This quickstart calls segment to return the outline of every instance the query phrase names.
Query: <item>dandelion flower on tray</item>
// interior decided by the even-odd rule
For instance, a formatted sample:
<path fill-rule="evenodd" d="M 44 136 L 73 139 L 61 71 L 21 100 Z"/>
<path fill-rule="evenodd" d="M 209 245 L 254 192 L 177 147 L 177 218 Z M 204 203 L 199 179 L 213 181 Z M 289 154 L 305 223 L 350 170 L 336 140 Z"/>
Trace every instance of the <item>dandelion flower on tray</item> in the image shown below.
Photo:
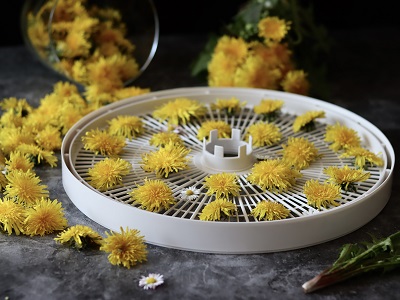
<path fill-rule="evenodd" d="M 224 173 L 213 174 L 206 177 L 204 185 L 208 189 L 206 194 L 211 195 L 215 194 L 216 198 L 228 199 L 230 195 L 234 196 L 238 196 L 240 192 L 240 187 L 238 182 L 237 175 L 233 173 L 228 173 L 222 172 Z"/>
<path fill-rule="evenodd" d="M 49 193 L 46 185 L 41 185 L 41 180 L 31 169 L 25 172 L 20 170 L 15 170 L 6 174 L 6 177 L 9 182 L 6 187 L 4 193 L 8 197 L 17 199 L 17 201 L 26 205 L 30 206 L 34 204 L 43 197 L 48 197 Z"/>
<path fill-rule="evenodd" d="M 339 123 L 332 125 L 327 125 L 325 135 L 324 141 L 331 143 L 329 147 L 334 151 L 337 152 L 341 150 L 344 150 L 351 147 L 356 147 L 360 146 L 360 138 L 358 135 L 357 131 Z"/>
<path fill-rule="evenodd" d="M 278 220 L 287 218 L 289 216 L 290 210 L 286 208 L 283 204 L 271 201 L 267 200 L 269 201 L 261 201 L 252 209 L 251 213 L 256 219 L 261 220 L 267 220 L 269 221 L 274 220 Z"/>
<path fill-rule="evenodd" d="M 231 136 L 231 127 L 227 122 L 220 120 L 214 121 L 216 120 L 210 120 L 202 122 L 201 126 L 198 130 L 197 134 L 197 138 L 202 142 L 204 138 L 208 139 L 211 131 L 213 130 L 217 130 L 218 132 L 218 138 L 230 138 Z"/>
<path fill-rule="evenodd" d="M 104 191 L 116 186 L 122 183 L 122 177 L 130 173 L 132 166 L 128 161 L 120 158 L 105 158 L 105 159 L 96 163 L 93 167 L 88 169 L 88 173 L 89 177 L 88 181 L 90 185 L 99 190 Z"/>
<path fill-rule="evenodd" d="M 121 153 L 126 144 L 125 137 L 112 135 L 105 130 L 93 129 L 87 132 L 82 137 L 82 141 L 84 144 L 84 149 L 94 152 L 96 155 L 100 153 L 101 155 L 110 156 L 115 156 Z"/>
<path fill-rule="evenodd" d="M 292 168 L 285 162 L 280 159 L 268 159 L 254 164 L 249 175 L 248 174 L 247 180 L 252 184 L 258 185 L 263 191 L 268 190 L 274 192 L 280 192 L 288 190 L 291 186 L 295 184 L 297 178 L 299 178 L 303 175 L 297 170 Z"/>
<path fill-rule="evenodd" d="M 120 228 L 121 232 L 120 233 L 114 232 L 106 232 L 107 237 L 103 239 L 103 242 L 100 248 L 100 250 L 110 253 L 108 257 L 109 262 L 113 265 L 121 265 L 129 269 L 137 264 L 143 262 L 147 260 L 147 248 L 145 242 L 144 237 L 140 235 L 140 231 L 136 229 L 132 229 L 126 228 L 125 232 L 122 227 Z"/>
<path fill-rule="evenodd" d="M 153 112 L 153 117 L 162 121 L 166 121 L 170 124 L 175 125 L 186 124 L 192 120 L 192 118 L 200 118 L 206 113 L 206 109 L 204 105 L 199 102 L 199 101 L 187 98 L 177 98 L 164 104 L 157 108 Z"/>
<path fill-rule="evenodd" d="M 356 166 L 361 169 L 365 168 L 367 166 L 371 166 L 375 165 L 381 167 L 379 166 L 383 166 L 384 162 L 382 158 L 381 158 L 376 154 L 367 149 L 364 148 L 360 146 L 356 146 L 352 147 L 349 147 L 345 149 L 344 153 L 342 153 L 339 157 L 341 158 L 354 157 Z"/>
<path fill-rule="evenodd" d="M 4 199 L 0 199 L 0 231 L 7 232 L 10 236 L 13 231 L 18 235 L 24 232 L 25 208 L 21 203 L 15 202 L 12 198 L 5 197 Z"/>
<path fill-rule="evenodd" d="M 189 186 L 191 187 L 185 188 L 180 192 L 180 198 L 184 200 L 190 200 L 188 201 L 194 200 L 198 198 L 201 191 L 194 186 Z"/>
<path fill-rule="evenodd" d="M 318 180 L 313 179 L 306 181 L 303 190 L 308 202 L 308 204 L 319 209 L 322 207 L 328 208 L 330 206 L 337 206 L 340 204 L 336 200 L 341 200 L 341 189 L 339 185 L 331 183 L 320 183 Z"/>
<path fill-rule="evenodd" d="M 160 180 L 156 179 L 154 180 L 145 178 L 143 185 L 139 185 L 134 189 L 128 193 L 135 202 L 139 204 L 142 209 L 153 212 L 158 212 L 164 209 L 168 209 L 172 205 L 176 203 L 176 202 L 171 189 L 166 183 Z"/>
<path fill-rule="evenodd" d="M 215 103 L 211 103 L 210 107 L 214 110 L 217 110 L 221 112 L 225 112 L 229 117 L 239 112 L 246 103 L 245 101 L 241 102 L 238 98 L 234 97 L 232 97 L 228 99 L 219 99 L 221 98 L 216 99 Z"/>
<path fill-rule="evenodd" d="M 282 153 L 283 155 L 282 160 L 287 162 L 290 165 L 300 170 L 306 168 L 315 160 L 319 157 L 318 153 L 318 149 L 316 148 L 314 144 L 307 139 L 303 137 L 289 137 L 287 144 L 282 145 L 283 148 Z"/>
<path fill-rule="evenodd" d="M 136 116 L 120 115 L 108 121 L 109 126 L 107 131 L 112 135 L 123 136 L 121 137 L 127 138 L 131 140 L 139 135 L 144 132 L 143 122 L 141 118 Z"/>
<path fill-rule="evenodd" d="M 259 104 L 254 106 L 253 109 L 255 113 L 263 116 L 263 120 L 269 122 L 271 122 L 275 120 L 279 115 L 281 111 L 282 105 L 283 107 L 284 101 L 282 100 L 266 99 L 262 99 Z"/>
<path fill-rule="evenodd" d="M 236 211 L 236 205 L 230 201 L 229 201 L 225 199 L 216 199 L 205 206 L 199 216 L 199 219 L 205 221 L 216 221 L 221 219 L 221 214 L 222 214 L 226 217 L 230 217 L 232 213 Z"/>
<path fill-rule="evenodd" d="M 184 143 L 180 136 L 176 132 L 170 131 L 164 131 L 166 132 L 162 132 L 154 134 L 153 134 L 150 140 L 149 139 L 149 144 L 156 147 L 164 147 L 169 143 L 171 143 L 175 145 L 184 146 Z"/>
<path fill-rule="evenodd" d="M 81 249 L 92 248 L 97 249 L 101 246 L 103 238 L 98 233 L 88 226 L 80 225 L 77 225 L 69 227 L 62 232 L 58 234 L 58 236 L 54 239 L 55 241 L 68 246 L 73 247 L 80 250 Z"/>
<path fill-rule="evenodd" d="M 178 172 L 188 168 L 188 163 L 190 159 L 186 156 L 191 150 L 183 146 L 174 144 L 171 142 L 164 147 L 160 148 L 156 151 L 145 153 L 142 156 L 141 166 L 144 171 L 149 172 L 154 172 L 157 177 L 163 177 L 167 178 L 170 173 Z"/>
<path fill-rule="evenodd" d="M 61 203 L 57 200 L 51 200 L 43 197 L 39 200 L 31 207 L 27 208 L 26 212 L 25 227 L 25 234 L 30 236 L 39 235 L 43 236 L 43 235 L 62 230 L 66 228 L 68 224 L 68 222 L 64 214 L 64 210 Z"/>
<path fill-rule="evenodd" d="M 323 111 L 307 111 L 301 115 L 297 116 L 294 121 L 292 128 L 295 133 L 304 130 L 307 132 L 311 131 L 315 129 L 315 120 L 318 118 L 324 118 L 325 116 L 325 112 Z"/>
<path fill-rule="evenodd" d="M 245 140 L 249 142 L 250 136 L 252 137 L 252 143 L 254 147 L 270 146 L 277 143 L 281 140 L 282 136 L 279 127 L 272 123 L 261 122 L 257 122 L 249 126 L 245 135 Z"/>
<path fill-rule="evenodd" d="M 139 286 L 144 288 L 145 290 L 150 289 L 154 289 L 158 286 L 164 283 L 163 275 L 154 273 L 151 273 L 147 276 L 142 276 L 139 282 Z"/>
<path fill-rule="evenodd" d="M 346 165 L 343 167 L 332 166 L 324 168 L 323 172 L 330 177 L 327 181 L 340 185 L 341 188 L 346 191 L 351 191 L 355 192 L 356 190 L 355 183 L 365 181 L 370 178 L 370 173 L 366 172 L 362 169 L 353 169 Z"/>

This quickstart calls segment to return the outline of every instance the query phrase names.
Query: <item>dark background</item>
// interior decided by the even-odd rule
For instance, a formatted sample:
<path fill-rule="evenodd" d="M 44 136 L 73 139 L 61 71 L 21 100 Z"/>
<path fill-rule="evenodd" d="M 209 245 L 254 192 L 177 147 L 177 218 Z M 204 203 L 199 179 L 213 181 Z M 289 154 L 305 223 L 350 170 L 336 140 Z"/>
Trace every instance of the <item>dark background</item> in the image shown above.
<path fill-rule="evenodd" d="M 242 4 L 247 2 L 243 0 L 231 0 L 227 1 L 209 0 L 194 1 L 182 0 L 153 0 L 158 12 L 160 24 L 160 34 L 203 33 L 215 32 L 223 25 L 229 22 L 236 13 Z M 301 0 L 300 3 L 306 5 L 313 5 L 315 13 L 315 18 L 319 24 L 323 25 L 329 30 L 358 28 L 389 27 L 398 26 L 398 11 L 394 6 L 394 1 L 384 1 L 372 2 L 356 0 L 352 1 Z M 13 45 L 23 44 L 20 32 L 20 15 L 22 7 L 25 1 L 38 1 L 36 0 L 11 0 L 9 1 L 2 1 L 0 23 L 0 46 Z"/>

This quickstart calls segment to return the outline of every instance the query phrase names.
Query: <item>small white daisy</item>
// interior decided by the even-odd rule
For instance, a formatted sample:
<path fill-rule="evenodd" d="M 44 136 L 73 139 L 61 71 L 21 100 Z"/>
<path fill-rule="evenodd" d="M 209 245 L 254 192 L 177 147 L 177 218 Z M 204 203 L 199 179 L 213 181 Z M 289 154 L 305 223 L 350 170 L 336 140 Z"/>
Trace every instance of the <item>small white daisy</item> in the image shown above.
<path fill-rule="evenodd" d="M 164 283 L 163 275 L 154 273 L 151 273 L 147 276 L 142 276 L 139 282 L 139 286 L 144 288 L 145 290 L 150 289 L 154 289 L 158 286 Z"/>
<path fill-rule="evenodd" d="M 198 190 L 195 186 L 190 186 L 190 187 L 183 189 L 180 193 L 180 195 L 181 199 L 186 200 L 194 200 L 199 197 L 200 192 L 199 188 Z"/>

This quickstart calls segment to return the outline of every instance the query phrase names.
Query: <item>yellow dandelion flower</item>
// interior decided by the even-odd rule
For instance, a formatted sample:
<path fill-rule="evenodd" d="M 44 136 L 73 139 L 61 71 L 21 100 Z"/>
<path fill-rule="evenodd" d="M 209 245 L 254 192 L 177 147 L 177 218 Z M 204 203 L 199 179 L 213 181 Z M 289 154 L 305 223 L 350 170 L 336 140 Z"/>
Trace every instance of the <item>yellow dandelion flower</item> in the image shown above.
<path fill-rule="evenodd" d="M 136 116 L 120 115 L 108 121 L 109 126 L 108 131 L 111 135 L 117 135 L 122 136 L 131 140 L 139 135 L 144 132 L 143 122 L 141 118 Z"/>
<path fill-rule="evenodd" d="M 279 192 L 288 190 L 296 181 L 296 179 L 301 177 L 303 175 L 297 170 L 292 168 L 285 162 L 279 159 L 270 159 L 262 161 L 255 163 L 250 173 L 246 179 L 252 184 L 258 185 L 263 191 L 268 190 L 274 192 Z"/>
<path fill-rule="evenodd" d="M 310 163 L 316 160 L 319 156 L 318 152 L 318 148 L 311 142 L 307 139 L 303 137 L 289 137 L 287 144 L 282 145 L 283 148 L 282 153 L 283 155 L 282 160 L 286 162 L 291 165 L 297 169 L 303 169 L 309 167 Z"/>
<path fill-rule="evenodd" d="M 126 175 L 131 171 L 132 165 L 127 161 L 120 158 L 110 158 L 106 157 L 105 159 L 101 161 L 96 163 L 93 167 L 88 169 L 88 174 L 89 176 L 88 181 L 90 185 L 97 189 L 101 191 L 105 191 L 110 189 L 122 183 L 122 177 Z"/>
<path fill-rule="evenodd" d="M 84 136 L 82 136 L 82 141 L 84 144 L 84 149 L 94 152 L 96 155 L 100 153 L 101 155 L 110 156 L 115 156 L 121 153 L 126 145 L 125 137 L 112 135 L 105 130 L 93 129 L 86 132 Z"/>
<path fill-rule="evenodd" d="M 230 217 L 236 210 L 236 205 L 233 203 L 225 199 L 217 199 L 209 203 L 204 207 L 199 216 L 199 219 L 205 221 L 216 221 L 221 219 L 221 214 L 222 214 L 227 217 Z"/>
<path fill-rule="evenodd" d="M 283 100 L 267 99 L 262 99 L 259 104 L 254 106 L 253 109 L 256 114 L 258 114 L 263 115 L 264 121 L 272 122 L 273 121 L 278 117 L 281 111 L 282 105 L 283 107 L 284 102 Z"/>
<path fill-rule="evenodd" d="M 332 183 L 320 183 L 318 180 L 312 179 L 305 182 L 304 188 L 304 193 L 307 199 L 308 204 L 319 209 L 322 207 L 328 208 L 330 206 L 337 206 L 340 204 L 336 200 L 341 200 L 341 190 L 340 186 Z"/>
<path fill-rule="evenodd" d="M 211 103 L 211 109 L 216 110 L 223 111 L 229 116 L 231 116 L 239 112 L 240 112 L 241 108 L 247 103 L 245 101 L 241 102 L 238 98 L 234 97 L 233 97 L 229 99 L 216 99 L 216 103 Z"/>
<path fill-rule="evenodd" d="M 365 181 L 370 178 L 370 173 L 366 172 L 362 169 L 353 169 L 346 165 L 343 167 L 332 166 L 324 168 L 323 172 L 330 177 L 328 181 L 332 182 L 341 186 L 342 189 L 346 191 L 356 191 L 355 183 Z"/>
<path fill-rule="evenodd" d="M 62 97 L 68 97 L 72 95 L 79 95 L 79 91 L 77 85 L 74 84 L 67 81 L 57 81 L 53 86 L 53 92 Z"/>
<path fill-rule="evenodd" d="M 65 135 L 72 126 L 76 123 L 84 116 L 88 113 L 87 108 L 88 107 L 77 107 L 70 103 L 62 104 L 62 108 L 60 112 L 59 120 L 59 124 L 60 130 L 62 135 Z"/>
<path fill-rule="evenodd" d="M 302 130 L 304 130 L 308 132 L 314 130 L 315 128 L 315 120 L 318 118 L 324 118 L 325 116 L 325 112 L 323 111 L 307 111 L 301 115 L 297 116 L 294 121 L 293 126 L 293 130 L 294 132 L 298 132 Z"/>
<path fill-rule="evenodd" d="M 153 180 L 145 178 L 143 185 L 138 185 L 137 188 L 128 193 L 134 201 L 141 205 L 140 207 L 148 211 L 155 212 L 159 212 L 162 210 L 167 210 L 170 206 L 175 204 L 176 202 L 171 189 L 167 184 L 162 181 L 158 179 Z"/>
<path fill-rule="evenodd" d="M 219 52 L 213 54 L 207 66 L 208 76 L 207 81 L 208 79 L 208 85 L 212 87 L 221 87 L 234 86 L 234 75 L 238 66 L 238 62 L 232 59 L 225 53 Z"/>
<path fill-rule="evenodd" d="M 142 157 L 141 168 L 147 172 L 154 172 L 157 177 L 163 177 L 167 178 L 170 173 L 177 172 L 188 168 L 188 163 L 190 159 L 186 156 L 191 150 L 183 146 L 174 144 L 171 142 L 155 151 L 145 153 Z"/>
<path fill-rule="evenodd" d="M 40 147 L 41 146 L 30 144 L 20 144 L 20 145 L 16 147 L 15 151 L 18 151 L 29 156 L 30 160 L 34 162 L 35 165 L 38 165 L 44 162 L 48 164 L 52 167 L 56 166 L 58 160 L 54 152 L 54 151 L 45 150 Z"/>
<path fill-rule="evenodd" d="M 32 207 L 27 208 L 26 212 L 25 227 L 25 234 L 30 236 L 39 235 L 43 236 L 43 235 L 51 233 L 55 231 L 63 230 L 68 226 L 68 222 L 64 215 L 64 210 L 61 203 L 56 199 L 52 200 L 47 198 L 47 199 L 43 197 L 35 203 Z"/>
<path fill-rule="evenodd" d="M 124 99 L 128 98 L 145 94 L 149 93 L 151 90 L 148 88 L 143 88 L 132 86 L 128 86 L 130 87 L 124 87 L 113 91 L 113 95 L 116 100 Z"/>
<path fill-rule="evenodd" d="M 201 126 L 198 130 L 197 134 L 197 138 L 202 141 L 203 141 L 204 138 L 208 139 L 210 134 L 210 131 L 214 130 L 218 130 L 218 138 L 230 138 L 231 136 L 231 129 L 230 125 L 226 122 L 221 120 L 216 121 L 212 120 L 208 120 L 203 122 L 202 122 Z"/>
<path fill-rule="evenodd" d="M 16 235 L 24 232 L 25 208 L 22 204 L 18 203 L 13 200 L 9 198 L 0 199 L 0 231 L 7 232 L 10 236 L 14 231 Z"/>
<path fill-rule="evenodd" d="M 34 135 L 31 131 L 24 129 L 21 127 L 3 127 L 0 132 L 0 143 L 1 149 L 6 156 L 16 149 L 19 145 L 24 144 L 30 144 L 35 145 Z"/>
<path fill-rule="evenodd" d="M 267 40 L 272 40 L 278 42 L 279 42 L 285 37 L 288 32 L 289 31 L 291 22 L 290 21 L 286 21 L 277 17 L 266 17 L 262 19 L 261 19 L 258 24 L 258 35 L 263 38 Z"/>
<path fill-rule="evenodd" d="M 10 98 L 6 98 L 1 101 L 0 102 L 0 108 L 5 111 L 11 111 L 16 115 L 20 117 L 25 117 L 30 114 L 33 110 L 33 107 L 29 104 L 25 98 L 22 98 L 18 99 L 15 97 L 8 97 Z"/>
<path fill-rule="evenodd" d="M 8 183 L 3 194 L 11 198 L 15 198 L 19 202 L 24 204 L 28 206 L 32 205 L 43 197 L 48 197 L 49 193 L 46 185 L 41 184 L 41 180 L 31 169 L 25 172 L 20 170 L 13 170 L 15 171 L 7 172 L 6 176 Z"/>
<path fill-rule="evenodd" d="M 324 141 L 331 143 L 329 147 L 335 152 L 352 147 L 359 146 L 361 142 L 359 137 L 357 131 L 339 123 L 332 125 L 327 125 L 325 135 Z"/>
<path fill-rule="evenodd" d="M 282 138 L 282 134 L 278 126 L 272 123 L 258 122 L 253 124 L 248 127 L 244 139 L 249 143 L 249 137 L 252 136 L 252 142 L 254 147 L 270 146 L 279 142 Z"/>
<path fill-rule="evenodd" d="M 245 87 L 260 88 L 276 90 L 279 88 L 279 81 L 281 80 L 282 74 L 281 70 L 276 66 L 272 66 L 261 57 L 253 55 L 249 55 L 246 59 L 244 63 L 240 65 L 240 67 L 236 69 L 234 80 L 234 86 L 239 87 Z"/>
<path fill-rule="evenodd" d="M 282 87 L 285 92 L 294 93 L 302 95 L 307 95 L 309 94 L 310 84 L 307 78 L 308 75 L 302 70 L 291 70 L 286 73 L 281 83 Z"/>
<path fill-rule="evenodd" d="M 214 49 L 214 53 L 222 53 L 227 56 L 230 60 L 237 61 L 239 62 L 245 58 L 248 52 L 248 48 L 247 44 L 244 39 L 239 37 L 240 38 L 231 37 L 226 35 L 222 35 L 218 40 L 216 45 Z"/>
<path fill-rule="evenodd" d="M 102 244 L 103 238 L 94 230 L 88 226 L 80 225 L 77 225 L 69 227 L 62 232 L 58 234 L 58 235 L 54 240 L 59 243 L 78 249 L 85 249 L 90 248 L 99 249 Z"/>
<path fill-rule="evenodd" d="M 237 175 L 232 173 L 227 173 L 223 172 L 223 173 L 209 175 L 205 179 L 204 185 L 208 189 L 206 194 L 211 195 L 215 194 L 216 198 L 228 199 L 231 196 L 238 196 L 240 192 L 240 187 L 238 181 Z"/>
<path fill-rule="evenodd" d="M 165 131 L 167 132 L 163 132 L 157 133 L 152 135 L 151 139 L 149 140 L 149 144 L 156 147 L 164 147 L 168 144 L 171 143 L 175 145 L 182 146 L 184 146 L 184 142 L 178 134 L 172 131 Z"/>
<path fill-rule="evenodd" d="M 3 129 L 3 127 L 8 127 L 15 128 L 23 126 L 24 123 L 26 119 L 16 114 L 15 114 L 13 110 L 8 110 L 1 115 L 0 120 L 0 125 Z"/>
<path fill-rule="evenodd" d="M 109 262 L 113 265 L 121 265 L 129 269 L 137 264 L 142 262 L 147 261 L 147 248 L 145 243 L 144 236 L 140 236 L 140 231 L 136 229 L 130 229 L 127 227 L 125 231 L 122 227 L 120 228 L 121 232 L 120 233 L 114 232 L 106 232 L 107 237 L 104 239 L 100 250 L 109 253 L 108 258 Z"/>
<path fill-rule="evenodd" d="M 20 170 L 24 172 L 31 170 L 34 168 L 34 164 L 31 160 L 29 155 L 25 153 L 26 154 L 22 154 L 22 153 L 18 151 L 14 151 L 10 153 L 9 159 L 6 159 L 7 171 Z"/>
<path fill-rule="evenodd" d="M 48 125 L 42 130 L 37 133 L 35 139 L 36 143 L 41 146 L 44 150 L 48 150 L 50 151 L 55 150 L 59 150 L 61 147 L 62 142 L 62 138 L 59 129 L 53 126 Z"/>
<path fill-rule="evenodd" d="M 367 149 L 364 148 L 360 146 L 354 146 L 345 149 L 345 152 L 340 155 L 340 158 L 353 157 L 355 158 L 355 164 L 358 168 L 362 169 L 368 165 L 370 165 L 383 166 L 384 162 L 383 159 L 376 154 Z"/>
<path fill-rule="evenodd" d="M 177 98 L 174 100 L 172 100 L 164 104 L 157 108 L 153 112 L 153 117 L 162 121 L 167 121 L 168 123 L 173 125 L 186 124 L 193 118 L 200 118 L 206 113 L 206 109 L 204 105 L 199 102 L 199 101 L 187 98 Z"/>
<path fill-rule="evenodd" d="M 261 201 L 257 203 L 257 205 L 252 209 L 251 213 L 256 219 L 261 220 L 268 220 L 268 221 L 284 219 L 288 217 L 290 212 L 290 210 L 286 208 L 283 204 L 271 201 Z"/>

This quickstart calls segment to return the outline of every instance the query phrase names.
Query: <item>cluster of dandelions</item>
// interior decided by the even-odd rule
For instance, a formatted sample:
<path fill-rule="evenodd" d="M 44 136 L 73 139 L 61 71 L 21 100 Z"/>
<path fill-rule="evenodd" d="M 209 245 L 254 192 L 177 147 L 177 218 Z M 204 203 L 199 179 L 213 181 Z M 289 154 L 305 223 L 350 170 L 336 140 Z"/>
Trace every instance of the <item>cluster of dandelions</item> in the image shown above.
<path fill-rule="evenodd" d="M 41 57 L 53 65 L 59 71 L 75 81 L 80 83 L 86 88 L 85 97 L 91 101 L 98 101 L 100 106 L 106 103 L 127 97 L 138 92 L 140 88 L 130 87 L 124 88 L 126 82 L 139 74 L 139 66 L 134 56 L 136 47 L 127 37 L 127 27 L 122 18 L 120 10 L 110 7 L 102 8 L 84 1 L 51 0 L 45 2 L 36 13 L 30 12 L 27 17 L 27 35 L 34 48 Z M 54 7 L 51 22 L 51 29 L 49 35 L 49 15 Z M 54 47 L 54 52 L 50 51 Z"/>

